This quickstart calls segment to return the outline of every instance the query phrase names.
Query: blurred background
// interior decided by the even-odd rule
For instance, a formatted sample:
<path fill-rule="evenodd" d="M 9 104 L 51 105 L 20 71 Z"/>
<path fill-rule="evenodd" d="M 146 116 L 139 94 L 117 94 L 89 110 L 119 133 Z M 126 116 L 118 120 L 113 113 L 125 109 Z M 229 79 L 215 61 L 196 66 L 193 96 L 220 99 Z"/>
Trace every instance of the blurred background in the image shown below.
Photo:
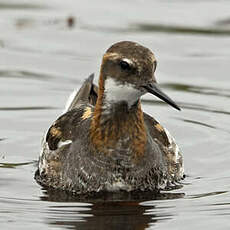
<path fill-rule="evenodd" d="M 139 229 L 229 229 L 230 205 L 229 199 L 230 183 L 230 70 L 230 0 L 195 0 L 191 1 L 175 0 L 131 0 L 122 1 L 102 0 L 98 1 L 58 0 L 0 0 L 0 171 L 0 220 L 2 229 Z M 40 149 L 41 137 L 50 124 L 59 116 L 71 91 L 78 88 L 87 76 L 94 72 L 97 80 L 102 55 L 111 44 L 123 40 L 136 41 L 153 50 L 158 61 L 156 76 L 163 90 L 182 107 L 182 112 L 178 112 L 156 98 L 148 95 L 143 98 L 143 109 L 162 123 L 174 136 L 184 155 L 186 178 L 181 189 L 163 193 L 164 195 L 137 202 L 85 202 L 53 196 L 36 184 L 33 178 Z"/>

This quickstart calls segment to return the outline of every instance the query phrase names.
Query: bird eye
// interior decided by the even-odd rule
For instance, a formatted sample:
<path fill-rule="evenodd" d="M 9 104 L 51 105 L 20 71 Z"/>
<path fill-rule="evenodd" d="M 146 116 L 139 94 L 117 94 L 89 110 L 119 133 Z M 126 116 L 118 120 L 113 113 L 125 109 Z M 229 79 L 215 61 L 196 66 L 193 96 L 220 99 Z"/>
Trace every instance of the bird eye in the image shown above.
<path fill-rule="evenodd" d="M 130 70 L 131 68 L 130 64 L 128 62 L 124 61 L 120 61 L 119 66 L 120 64 L 120 67 L 124 70 Z"/>

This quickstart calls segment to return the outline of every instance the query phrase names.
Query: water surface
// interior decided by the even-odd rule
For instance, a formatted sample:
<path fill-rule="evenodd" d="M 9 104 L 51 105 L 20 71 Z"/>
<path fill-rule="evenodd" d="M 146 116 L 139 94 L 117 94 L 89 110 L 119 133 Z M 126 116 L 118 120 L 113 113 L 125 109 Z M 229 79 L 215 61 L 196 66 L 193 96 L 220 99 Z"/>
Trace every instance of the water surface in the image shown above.
<path fill-rule="evenodd" d="M 130 1 L 78 1 L 74 0 L 62 1 L 20 0 L 8 1 L 0 0 L 0 126 L 0 220 L 2 229 L 159 229 L 229 229 L 230 205 L 230 167 L 230 147 L 229 143 L 230 127 L 230 67 L 230 2 L 226 0 L 219 1 L 201 0 L 187 2 L 180 0 L 173 1 L 164 0 L 144 1 L 140 0 Z M 111 44 L 122 40 L 131 40 L 140 42 L 154 51 L 158 61 L 158 66 L 156 76 L 163 89 L 182 107 L 182 113 L 175 110 L 150 95 L 143 97 L 143 109 L 161 122 L 174 136 L 184 155 L 186 178 L 181 189 L 166 192 L 158 196 L 149 196 L 142 199 L 110 202 L 99 199 L 87 202 L 71 197 L 53 193 L 42 189 L 33 179 L 40 148 L 40 141 L 43 134 L 48 127 L 60 114 L 71 91 L 78 88 L 85 78 L 94 71 L 97 77 L 102 55 Z"/>

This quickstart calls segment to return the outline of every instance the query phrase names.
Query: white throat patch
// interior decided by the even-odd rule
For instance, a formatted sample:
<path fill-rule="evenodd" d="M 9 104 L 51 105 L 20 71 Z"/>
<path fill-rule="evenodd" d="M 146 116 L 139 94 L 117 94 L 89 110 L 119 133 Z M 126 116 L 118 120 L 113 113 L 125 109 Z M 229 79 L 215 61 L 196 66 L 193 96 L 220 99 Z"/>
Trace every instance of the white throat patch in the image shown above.
<path fill-rule="evenodd" d="M 105 86 L 104 84 L 105 92 L 104 90 L 105 95 L 105 99 L 108 104 L 111 104 L 123 101 L 127 102 L 129 109 L 144 93 L 134 87 L 134 85 L 126 83 L 127 84 L 122 84 L 116 81 L 112 78 L 108 77 L 105 81 Z"/>

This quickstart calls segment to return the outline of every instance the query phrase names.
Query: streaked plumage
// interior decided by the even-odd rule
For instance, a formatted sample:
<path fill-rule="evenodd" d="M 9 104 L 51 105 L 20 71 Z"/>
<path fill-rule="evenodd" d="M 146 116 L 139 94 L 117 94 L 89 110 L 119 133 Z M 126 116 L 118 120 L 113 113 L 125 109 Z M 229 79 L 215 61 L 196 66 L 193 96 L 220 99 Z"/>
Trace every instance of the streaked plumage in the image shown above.
<path fill-rule="evenodd" d="M 35 176 L 36 180 L 43 185 L 78 193 L 85 193 L 103 191 L 118 191 L 123 190 L 128 192 L 137 190 L 144 191 L 158 191 L 170 186 L 183 178 L 183 161 L 179 149 L 174 140 L 167 131 L 153 118 L 141 111 L 140 96 L 147 92 L 153 93 L 177 109 L 180 108 L 157 87 L 154 75 L 156 64 L 155 58 L 151 51 L 137 43 L 129 42 L 121 42 L 115 44 L 107 50 L 103 58 L 99 82 L 99 87 L 93 84 L 93 74 L 86 80 L 79 91 L 73 95 L 65 113 L 56 120 L 49 129 L 44 139 L 39 160 L 39 166 Z"/>

